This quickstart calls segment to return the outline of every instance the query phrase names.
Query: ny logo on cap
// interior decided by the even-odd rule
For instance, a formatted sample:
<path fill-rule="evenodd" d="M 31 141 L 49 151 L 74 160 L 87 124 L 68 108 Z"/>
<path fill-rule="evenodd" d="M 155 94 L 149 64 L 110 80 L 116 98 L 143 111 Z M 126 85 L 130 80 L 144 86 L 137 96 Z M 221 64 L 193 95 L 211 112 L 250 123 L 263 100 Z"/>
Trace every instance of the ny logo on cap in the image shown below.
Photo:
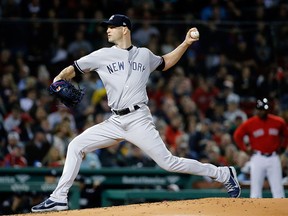
<path fill-rule="evenodd" d="M 109 20 L 113 20 L 114 16 L 113 14 L 109 19 Z"/>

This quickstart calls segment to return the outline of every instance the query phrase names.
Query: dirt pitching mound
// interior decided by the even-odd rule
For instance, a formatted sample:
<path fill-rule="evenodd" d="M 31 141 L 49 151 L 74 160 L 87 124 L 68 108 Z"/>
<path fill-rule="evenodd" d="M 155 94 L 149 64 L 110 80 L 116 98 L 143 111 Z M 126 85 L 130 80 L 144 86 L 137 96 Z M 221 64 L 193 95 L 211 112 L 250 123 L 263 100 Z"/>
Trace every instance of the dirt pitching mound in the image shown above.
<path fill-rule="evenodd" d="M 261 199 L 241 198 L 237 199 L 225 198 L 204 198 L 206 199 L 201 199 L 177 201 L 167 201 L 152 203 L 138 204 L 134 204 L 122 206 L 107 207 L 90 209 L 64 211 L 60 212 L 38 213 L 25 214 L 25 216 L 76 216 L 86 216 L 90 215 L 105 216 L 209 216 L 253 216 L 257 215 L 266 216 L 288 216 L 288 199 L 275 199 L 269 198 Z"/>

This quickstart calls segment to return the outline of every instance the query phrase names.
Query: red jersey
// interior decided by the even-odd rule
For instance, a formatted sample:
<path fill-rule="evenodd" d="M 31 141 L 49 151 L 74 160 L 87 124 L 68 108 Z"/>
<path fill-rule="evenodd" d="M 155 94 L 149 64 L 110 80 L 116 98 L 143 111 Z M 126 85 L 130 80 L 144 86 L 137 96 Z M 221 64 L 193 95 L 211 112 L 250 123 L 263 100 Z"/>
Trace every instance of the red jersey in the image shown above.
<path fill-rule="evenodd" d="M 18 156 L 20 157 L 15 156 L 12 154 L 7 154 L 4 159 L 4 164 L 2 164 L 6 167 L 25 167 L 27 166 L 27 162 L 25 158 L 22 156 Z"/>
<path fill-rule="evenodd" d="M 177 146 L 177 145 L 176 141 L 178 137 L 182 135 L 183 133 L 182 131 L 178 129 L 174 129 L 170 126 L 169 125 L 166 129 L 165 133 L 166 139 L 166 141 L 170 148 L 173 148 L 171 149 L 176 150 Z"/>
<path fill-rule="evenodd" d="M 192 100 L 195 101 L 196 104 L 202 113 L 205 114 L 209 107 L 211 103 L 214 99 L 219 93 L 219 89 L 217 88 L 216 87 L 209 90 L 204 89 L 200 87 L 198 87 L 194 92 L 192 95 Z"/>
<path fill-rule="evenodd" d="M 263 153 L 271 153 L 278 150 L 282 146 L 284 138 L 287 134 L 286 122 L 282 118 L 272 114 L 268 114 L 267 119 L 262 119 L 257 116 L 253 116 L 239 126 L 234 133 L 234 140 L 239 148 L 244 151 L 246 151 L 246 145 L 243 139 L 246 134 L 249 138 L 249 143 L 252 150 L 257 150 Z"/>

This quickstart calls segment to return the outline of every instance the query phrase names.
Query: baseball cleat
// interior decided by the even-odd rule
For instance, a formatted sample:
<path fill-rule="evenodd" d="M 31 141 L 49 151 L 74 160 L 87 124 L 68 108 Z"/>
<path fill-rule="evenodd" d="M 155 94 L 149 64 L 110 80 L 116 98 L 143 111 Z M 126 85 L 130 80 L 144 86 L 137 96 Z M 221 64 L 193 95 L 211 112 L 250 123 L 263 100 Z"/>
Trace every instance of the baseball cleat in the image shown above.
<path fill-rule="evenodd" d="M 228 167 L 230 174 L 230 176 L 228 180 L 224 185 L 225 186 L 230 197 L 234 198 L 238 198 L 240 196 L 241 192 L 241 188 L 239 183 L 237 179 L 236 171 L 234 167 Z"/>
<path fill-rule="evenodd" d="M 66 210 L 68 209 L 68 205 L 67 203 L 63 203 L 55 202 L 49 199 L 48 199 L 43 202 L 37 205 L 32 207 L 31 211 L 34 212 L 38 212 L 55 211 L 59 211 Z"/>

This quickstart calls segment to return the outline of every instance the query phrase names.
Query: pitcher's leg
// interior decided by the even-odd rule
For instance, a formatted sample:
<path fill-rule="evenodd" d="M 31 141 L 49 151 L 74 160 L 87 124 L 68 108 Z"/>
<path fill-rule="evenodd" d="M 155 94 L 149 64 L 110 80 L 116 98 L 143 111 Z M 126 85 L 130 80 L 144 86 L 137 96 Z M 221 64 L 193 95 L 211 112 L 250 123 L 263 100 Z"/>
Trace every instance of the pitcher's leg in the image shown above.
<path fill-rule="evenodd" d="M 217 167 L 212 164 L 202 163 L 196 160 L 178 157 L 174 156 L 169 152 L 161 138 L 158 132 L 154 129 L 149 130 L 147 125 L 146 129 L 138 130 L 133 133 L 126 136 L 126 140 L 130 141 L 136 145 L 140 148 L 149 156 L 161 167 L 166 170 L 172 172 L 184 173 L 210 177 L 219 182 L 223 183 L 230 197 L 234 198 L 238 198 L 241 193 L 241 188 L 237 179 L 236 171 L 234 167 Z M 146 133 L 148 129 L 149 133 Z"/>
<path fill-rule="evenodd" d="M 147 155 L 153 159 L 159 166 L 168 171 L 174 172 L 191 174 L 210 177 L 224 184 L 230 197 L 240 197 L 241 189 L 237 179 L 236 172 L 234 167 L 217 167 L 212 164 L 205 164 L 195 160 L 173 156 L 167 149 L 165 144 L 162 140 L 153 122 L 153 119 L 149 110 L 147 106 L 143 106 L 143 107 L 132 115 L 130 119 L 125 122 L 126 128 L 126 132 L 124 138 L 128 141 L 134 144 L 144 151 Z"/>
<path fill-rule="evenodd" d="M 68 192 L 74 181 L 79 171 L 83 156 L 87 152 L 91 152 L 98 149 L 110 146 L 118 142 L 117 138 L 121 137 L 121 131 L 111 123 L 107 121 L 103 123 L 99 124 L 87 129 L 81 134 L 74 138 L 70 143 L 68 147 L 66 159 L 62 175 L 55 190 L 53 192 L 50 197 L 51 201 L 66 202 L 67 204 L 67 196 Z"/>
<path fill-rule="evenodd" d="M 221 167 L 217 167 L 212 164 L 202 163 L 196 160 L 176 157 L 171 154 L 162 140 L 158 132 L 155 128 L 153 124 L 146 124 L 146 127 L 139 128 L 135 128 L 131 132 L 127 133 L 125 139 L 129 141 L 137 146 L 141 149 L 149 156 L 162 168 L 168 171 L 175 172 L 191 174 L 203 176 L 208 176 L 222 183 L 227 181 L 230 175 L 229 170 L 227 173 L 227 168 Z"/>

